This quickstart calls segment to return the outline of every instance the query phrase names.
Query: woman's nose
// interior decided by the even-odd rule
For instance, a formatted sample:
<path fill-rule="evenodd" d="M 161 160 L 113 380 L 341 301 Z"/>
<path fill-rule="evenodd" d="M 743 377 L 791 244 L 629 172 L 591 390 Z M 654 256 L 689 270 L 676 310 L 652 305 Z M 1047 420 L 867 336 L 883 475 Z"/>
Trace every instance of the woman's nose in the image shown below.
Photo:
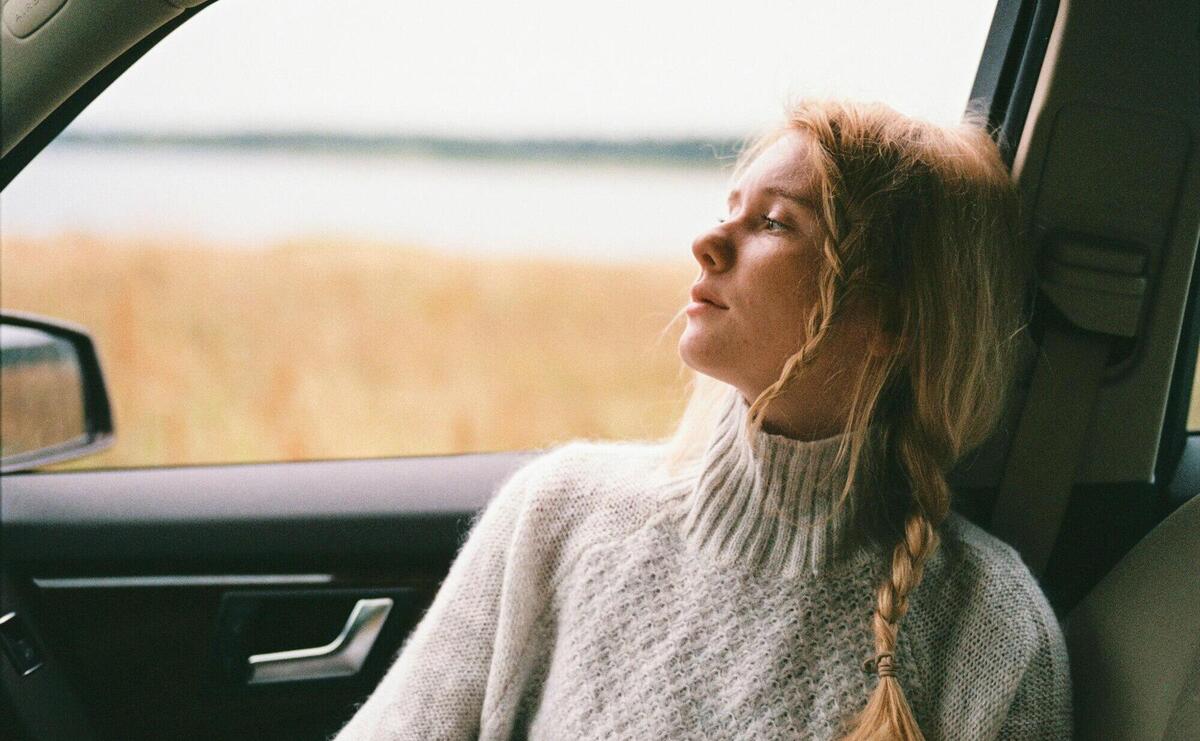
<path fill-rule="evenodd" d="M 732 258 L 732 252 L 728 236 L 725 232 L 725 224 L 723 223 L 704 232 L 695 239 L 692 246 L 692 251 L 695 258 L 700 265 L 706 272 L 717 273 L 725 271 L 730 265 Z"/>

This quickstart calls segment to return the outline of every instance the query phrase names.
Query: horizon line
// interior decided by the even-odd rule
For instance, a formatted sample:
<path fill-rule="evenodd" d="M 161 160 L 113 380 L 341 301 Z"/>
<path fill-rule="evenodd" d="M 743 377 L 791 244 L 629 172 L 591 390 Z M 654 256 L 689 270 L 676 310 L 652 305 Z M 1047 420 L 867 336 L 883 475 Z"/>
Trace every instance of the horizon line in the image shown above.
<path fill-rule="evenodd" d="M 552 159 L 635 159 L 714 164 L 734 158 L 745 143 L 745 138 L 693 136 L 667 137 L 642 136 L 617 138 L 534 136 L 493 137 L 420 134 L 379 134 L 296 129 L 271 131 L 251 130 L 206 133 L 100 130 L 63 132 L 56 140 L 68 144 L 129 147 L 166 147 L 212 149 L 256 149 L 263 150 L 432 156 L 474 158 Z"/>

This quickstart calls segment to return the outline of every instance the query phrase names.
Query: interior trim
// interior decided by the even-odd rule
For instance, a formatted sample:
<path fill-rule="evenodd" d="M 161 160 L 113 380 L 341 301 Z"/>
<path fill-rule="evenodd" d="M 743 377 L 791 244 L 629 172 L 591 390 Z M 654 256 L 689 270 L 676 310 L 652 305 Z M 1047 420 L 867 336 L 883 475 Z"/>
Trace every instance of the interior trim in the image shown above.
<path fill-rule="evenodd" d="M 988 126 L 993 130 L 1005 162 L 1011 166 L 1017 144 L 1020 140 L 1058 11 L 1058 0 L 1000 0 L 997 5 L 970 96 L 967 112 L 986 115 Z"/>
<path fill-rule="evenodd" d="M 4 119 L 0 180 L 0 191 L 46 146 L 119 76 L 161 40 L 209 4 L 185 0 L 168 3 L 130 2 L 126 0 L 106 0 L 86 3 L 68 3 L 43 27 L 26 39 L 18 39 L 0 27 L 5 52 L 3 105 Z M 24 100 L 15 105 L 11 102 L 21 94 L 21 86 L 7 84 L 11 80 L 20 80 L 13 63 L 15 58 L 25 65 L 32 58 L 50 59 L 41 71 L 54 70 L 64 98 L 50 111 L 28 109 Z M 117 23 L 128 29 L 125 39 L 114 48 L 107 49 L 116 59 L 81 60 L 76 57 L 91 47 L 77 38 L 62 35 L 68 30 L 88 33 Z M 45 100 L 47 80 L 41 75 L 32 75 L 38 87 L 24 91 Z M 88 15 L 92 22 L 80 22 L 76 19 L 57 23 L 64 14 Z M 28 119 L 10 124 L 10 117 L 19 113 Z M 63 84 L 62 76 L 72 77 Z"/>
<path fill-rule="evenodd" d="M 231 575 L 165 575 L 143 576 L 75 577 L 33 577 L 33 583 L 40 589 L 97 589 L 120 588 L 225 587 L 260 586 L 317 585 L 333 583 L 334 577 L 330 574 L 281 574 L 249 575 L 235 574 Z"/>
<path fill-rule="evenodd" d="M 409 565 L 441 569 L 440 559 L 457 551 L 470 518 L 485 506 L 501 483 L 536 454 L 532 451 L 445 456 L 7 474 L 3 478 L 4 497 L 0 520 L 4 535 L 6 564 L 28 564 L 28 573 L 56 576 L 138 574 L 147 562 L 157 561 L 155 571 L 166 574 L 327 573 L 330 569 Z"/>

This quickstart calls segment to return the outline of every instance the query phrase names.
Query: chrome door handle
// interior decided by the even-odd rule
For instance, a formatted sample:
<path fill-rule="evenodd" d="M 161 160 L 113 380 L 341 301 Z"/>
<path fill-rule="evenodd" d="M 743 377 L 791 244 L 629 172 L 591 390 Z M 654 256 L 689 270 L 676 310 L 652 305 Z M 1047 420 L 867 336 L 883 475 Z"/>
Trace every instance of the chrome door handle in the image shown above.
<path fill-rule="evenodd" d="M 252 655 L 249 658 L 249 684 L 256 684 L 349 676 L 356 674 L 362 667 L 393 605 L 392 598 L 359 599 L 341 632 L 331 643 L 318 647 Z"/>

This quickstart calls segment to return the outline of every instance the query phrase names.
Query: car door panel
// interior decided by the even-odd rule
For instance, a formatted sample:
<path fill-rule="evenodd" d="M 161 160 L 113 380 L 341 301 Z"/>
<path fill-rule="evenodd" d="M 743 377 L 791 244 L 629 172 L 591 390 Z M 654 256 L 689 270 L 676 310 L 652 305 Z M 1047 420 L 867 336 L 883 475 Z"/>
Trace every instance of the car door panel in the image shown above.
<path fill-rule="evenodd" d="M 476 513 L 529 452 L 461 456 L 29 474 L 5 477 L 0 512 L 5 583 L 0 614 L 17 610 L 51 660 L 41 670 L 70 686 L 97 738 L 322 738 L 335 731 L 376 684 L 435 594 Z M 359 599 L 390 597 L 394 604 L 361 670 L 354 676 L 249 685 L 248 656 L 320 646 L 335 640 Z"/>

